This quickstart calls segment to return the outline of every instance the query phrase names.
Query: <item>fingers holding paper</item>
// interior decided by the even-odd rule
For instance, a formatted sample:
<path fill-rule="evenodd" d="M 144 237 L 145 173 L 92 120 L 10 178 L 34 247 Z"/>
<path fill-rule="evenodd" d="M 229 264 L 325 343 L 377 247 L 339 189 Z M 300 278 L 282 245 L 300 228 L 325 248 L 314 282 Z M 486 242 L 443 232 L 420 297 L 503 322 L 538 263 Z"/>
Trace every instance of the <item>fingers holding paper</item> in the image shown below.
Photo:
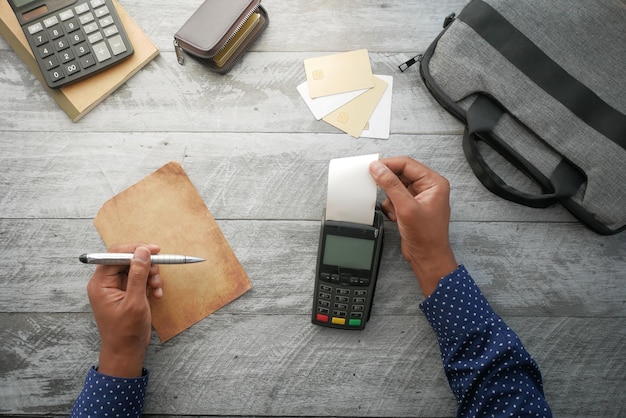
<path fill-rule="evenodd" d="M 450 187 L 448 180 L 424 165 L 408 157 L 397 157 L 371 162 L 370 172 L 375 181 L 388 196 L 381 206 L 389 219 L 398 223 L 403 256 L 408 260 L 419 282 L 426 297 L 434 290 L 440 278 L 456 269 L 457 265 L 450 245 L 448 235 L 450 215 L 449 197 Z"/>

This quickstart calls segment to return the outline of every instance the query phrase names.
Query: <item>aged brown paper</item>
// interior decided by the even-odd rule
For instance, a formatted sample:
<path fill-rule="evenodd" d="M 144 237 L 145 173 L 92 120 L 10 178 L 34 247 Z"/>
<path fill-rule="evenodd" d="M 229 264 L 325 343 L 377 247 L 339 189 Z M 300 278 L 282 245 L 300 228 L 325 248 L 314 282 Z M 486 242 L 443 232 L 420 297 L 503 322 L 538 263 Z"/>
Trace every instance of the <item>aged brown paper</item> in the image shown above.
<path fill-rule="evenodd" d="M 183 265 L 159 265 L 160 273 L 164 281 L 164 295 L 161 300 L 151 299 L 153 325 L 161 341 L 166 341 L 240 296 L 252 287 L 247 275 L 199 194 L 180 165 L 175 162 L 170 162 L 142 180 L 115 196 L 104 204 L 94 220 L 95 226 L 107 247 L 113 244 L 138 241 L 161 245 L 161 253 L 180 254 L 204 258 L 206 262 Z"/>

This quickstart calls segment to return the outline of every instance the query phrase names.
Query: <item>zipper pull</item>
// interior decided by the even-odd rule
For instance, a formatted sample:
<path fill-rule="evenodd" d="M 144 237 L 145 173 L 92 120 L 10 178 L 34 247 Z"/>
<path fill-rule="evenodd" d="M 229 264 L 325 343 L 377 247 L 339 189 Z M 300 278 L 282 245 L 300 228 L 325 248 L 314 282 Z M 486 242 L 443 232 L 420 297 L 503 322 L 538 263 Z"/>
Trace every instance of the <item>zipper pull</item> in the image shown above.
<path fill-rule="evenodd" d="M 173 42 L 174 46 L 176 55 L 178 63 L 181 65 L 184 65 L 184 57 L 183 50 L 179 45 L 177 40 L 175 38 Z"/>
<path fill-rule="evenodd" d="M 444 29 L 448 27 L 455 19 L 457 14 L 453 13 L 449 15 L 444 19 L 443 27 Z"/>
<path fill-rule="evenodd" d="M 404 63 L 398 66 L 401 72 L 405 71 L 417 62 L 421 62 L 423 57 L 423 54 L 419 54 Z"/>

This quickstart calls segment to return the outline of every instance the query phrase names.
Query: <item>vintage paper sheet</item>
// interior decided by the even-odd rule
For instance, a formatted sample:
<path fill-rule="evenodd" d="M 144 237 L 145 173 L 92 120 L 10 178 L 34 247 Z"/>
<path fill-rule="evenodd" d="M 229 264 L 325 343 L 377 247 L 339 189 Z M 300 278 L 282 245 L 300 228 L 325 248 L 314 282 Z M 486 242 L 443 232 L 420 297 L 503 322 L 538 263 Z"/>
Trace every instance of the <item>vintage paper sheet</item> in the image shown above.
<path fill-rule="evenodd" d="M 166 341 L 237 298 L 252 287 L 247 275 L 202 199 L 181 166 L 175 162 L 170 162 L 134 185 L 123 191 L 105 203 L 93 221 L 107 247 L 116 243 L 139 241 L 161 245 L 161 253 L 181 254 L 205 258 L 206 262 L 183 265 L 160 265 L 160 273 L 164 281 L 164 297 L 160 300 L 151 299 L 153 325 L 161 341 Z"/>

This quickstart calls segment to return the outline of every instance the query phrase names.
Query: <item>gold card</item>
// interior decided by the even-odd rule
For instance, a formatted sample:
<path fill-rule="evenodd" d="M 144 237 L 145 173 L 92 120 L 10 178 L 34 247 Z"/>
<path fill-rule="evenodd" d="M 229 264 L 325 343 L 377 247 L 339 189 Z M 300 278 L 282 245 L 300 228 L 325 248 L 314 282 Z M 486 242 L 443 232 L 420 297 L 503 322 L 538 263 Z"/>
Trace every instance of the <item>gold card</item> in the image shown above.
<path fill-rule="evenodd" d="M 230 39 L 222 50 L 216 54 L 213 60 L 216 66 L 222 68 L 228 60 L 258 24 L 260 20 L 260 15 L 258 12 L 252 14 L 241 28 L 232 39 Z"/>
<path fill-rule="evenodd" d="M 368 52 L 366 49 L 352 51 L 320 57 L 311 58 L 304 60 L 304 64 L 309 92 L 311 98 L 320 97 L 373 87 L 374 82 Z"/>
<path fill-rule="evenodd" d="M 388 83 L 379 78 L 374 75 L 374 87 L 334 111 L 323 118 L 324 121 L 357 138 L 365 128 L 371 116 L 383 95 L 388 87 Z"/>
<path fill-rule="evenodd" d="M 161 341 L 166 341 L 242 295 L 252 287 L 249 278 L 201 197 L 180 165 L 175 162 L 170 162 L 134 185 L 116 195 L 104 204 L 93 221 L 107 247 L 115 243 L 141 241 L 160 245 L 162 253 L 177 253 L 205 258 L 205 262 L 182 265 L 160 265 L 159 270 L 164 282 L 164 294 L 161 300 L 151 298 L 152 323 Z"/>

